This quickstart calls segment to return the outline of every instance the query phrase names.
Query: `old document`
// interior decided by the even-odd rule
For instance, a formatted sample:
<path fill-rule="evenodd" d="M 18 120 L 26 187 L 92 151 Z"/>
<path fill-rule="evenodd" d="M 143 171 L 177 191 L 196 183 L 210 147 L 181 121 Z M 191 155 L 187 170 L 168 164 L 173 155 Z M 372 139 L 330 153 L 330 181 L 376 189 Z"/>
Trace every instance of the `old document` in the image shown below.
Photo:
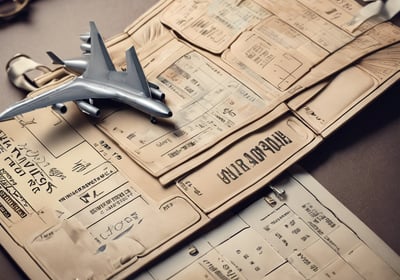
<path fill-rule="evenodd" d="M 400 78 L 400 29 L 390 22 L 378 23 L 371 18 L 354 28 L 352 19 L 361 7 L 354 1 L 290 0 L 290 9 L 280 1 L 244 1 L 164 1 L 160 2 L 121 33 L 107 40 L 107 48 L 117 69 L 126 70 L 125 49 L 135 46 L 148 79 L 166 93 L 166 102 L 175 115 L 152 125 L 148 116 L 120 104 L 100 102 L 102 113 L 99 119 L 88 118 L 69 102 L 67 114 L 61 115 L 47 108 L 21 115 L 12 120 L 0 123 L 0 199 L 1 243 L 31 279 L 90 279 L 123 278 L 140 270 L 256 192 L 261 190 L 277 176 L 323 141 L 327 136 Z M 280 279 L 285 272 L 299 278 L 340 279 L 345 276 L 357 279 L 375 279 L 379 276 L 398 279 L 398 271 L 365 240 L 331 212 L 336 210 L 318 200 L 307 187 L 291 178 L 291 183 L 280 186 L 288 189 L 288 201 L 275 200 L 275 206 L 270 206 L 271 200 L 262 198 L 248 209 L 240 213 L 217 232 L 201 238 L 181 267 L 155 268 L 149 271 L 155 279 L 183 279 L 195 274 L 226 279 Z M 31 94 L 39 94 L 76 76 L 66 71 L 61 79 L 54 79 L 55 71 L 42 76 L 35 82 L 42 87 Z M 371 265 L 360 262 L 365 257 L 371 260 Z"/>
<path fill-rule="evenodd" d="M 26 114 L 13 121 L 2 123 L 0 133 L 1 138 L 0 146 L 2 167 L 0 171 L 2 223 L 14 242 L 39 264 L 37 271 L 28 268 L 30 277 L 43 279 L 47 277 L 58 279 L 69 278 L 85 279 L 90 278 L 99 279 L 113 275 L 123 268 L 136 262 L 143 256 L 148 256 L 165 242 L 201 220 L 203 215 L 175 189 L 157 189 L 157 184 L 107 138 L 91 125 L 76 117 L 79 112 L 75 110 L 75 118 L 68 121 L 57 114 L 46 109 L 39 114 Z M 60 254 L 53 248 L 63 248 L 65 254 Z M 10 241 L 3 240 L 2 244 L 6 249 Z"/>
<path fill-rule="evenodd" d="M 144 62 L 145 70 L 153 82 L 157 83 L 166 94 L 168 104 L 174 113 L 172 119 L 150 130 L 145 117 L 129 110 L 120 110 L 105 116 L 98 126 L 124 149 L 130 156 L 155 177 L 159 177 L 162 184 L 166 184 L 178 178 L 246 135 L 246 127 L 255 121 L 267 117 L 271 122 L 272 111 L 283 102 L 324 80 L 370 53 L 396 43 L 400 38 L 400 28 L 388 22 L 377 24 L 373 21 L 366 21 L 355 29 L 348 25 L 360 7 L 355 1 L 345 1 L 339 5 L 336 1 L 291 1 L 290 10 L 279 1 L 215 1 L 165 1 L 162 7 L 152 11 L 152 15 L 129 27 L 124 34 L 110 42 L 109 47 L 118 65 L 123 69 L 124 63 L 121 49 L 132 43 L 139 46 L 139 55 Z M 225 147 L 216 148 L 221 141 L 225 141 Z"/>
<path fill-rule="evenodd" d="M 271 104 L 250 88 L 211 61 L 204 55 L 176 41 L 175 48 L 174 56 L 181 55 L 177 59 L 173 58 L 172 63 L 156 77 L 161 89 L 168 95 L 168 105 L 174 113 L 173 117 L 166 121 L 160 119 L 160 124 L 148 130 L 149 122 L 147 117 L 138 116 L 136 112 L 129 109 L 119 111 L 109 115 L 98 125 L 124 146 L 137 161 L 145 168 L 155 176 L 159 176 L 174 167 L 235 131 L 272 109 Z M 138 120 L 135 125 L 131 125 L 133 120 Z"/>
<path fill-rule="evenodd" d="M 378 95 L 391 84 L 399 80 L 400 54 L 400 43 L 394 45 L 384 49 L 364 58 L 357 64 L 341 72 L 320 90 L 311 89 L 302 93 L 288 102 L 289 106 L 320 135 L 327 136 L 347 119 L 363 106 Z M 352 83 L 356 79 L 358 83 Z"/>
<path fill-rule="evenodd" d="M 141 275 L 138 279 L 143 280 L 188 279 L 258 279 L 262 280 L 289 279 L 301 280 L 306 279 L 378 279 L 400 279 L 400 258 L 364 224 L 331 195 L 312 177 L 297 167 L 275 182 L 273 186 L 285 191 L 284 195 L 278 196 L 271 191 L 211 230 L 199 238 L 187 243 L 173 254 Z"/>

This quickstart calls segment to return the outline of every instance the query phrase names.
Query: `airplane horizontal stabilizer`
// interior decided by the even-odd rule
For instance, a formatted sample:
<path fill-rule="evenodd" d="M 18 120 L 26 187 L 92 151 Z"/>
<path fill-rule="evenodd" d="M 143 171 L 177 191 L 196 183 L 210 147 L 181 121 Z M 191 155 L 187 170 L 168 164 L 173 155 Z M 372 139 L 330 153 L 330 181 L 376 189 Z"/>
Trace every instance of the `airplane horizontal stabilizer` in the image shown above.
<path fill-rule="evenodd" d="M 65 65 L 64 64 L 64 63 L 62 59 L 60 58 L 54 53 L 50 51 L 45 52 L 49 55 L 48 56 L 52 59 L 53 64 Z"/>

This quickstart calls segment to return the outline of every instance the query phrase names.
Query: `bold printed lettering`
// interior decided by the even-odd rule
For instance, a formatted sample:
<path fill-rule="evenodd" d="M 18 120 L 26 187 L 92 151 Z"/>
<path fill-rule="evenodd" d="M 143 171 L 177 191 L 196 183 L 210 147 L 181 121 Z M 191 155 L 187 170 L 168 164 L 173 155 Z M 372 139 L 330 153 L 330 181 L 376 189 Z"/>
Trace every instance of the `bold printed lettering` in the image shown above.
<path fill-rule="evenodd" d="M 220 173 L 217 174 L 218 178 L 222 180 L 225 184 L 230 184 L 231 181 L 227 175 L 227 171 L 224 169 L 222 169 Z"/>
<path fill-rule="evenodd" d="M 242 174 L 235 164 L 231 163 L 230 166 L 235 170 L 237 175 L 239 176 L 243 175 Z"/>
<path fill-rule="evenodd" d="M 274 134 L 278 136 L 279 138 L 283 140 L 286 145 L 292 143 L 292 140 L 280 131 L 276 131 Z"/>
<path fill-rule="evenodd" d="M 253 167 L 259 163 L 258 161 L 253 158 L 250 154 L 246 153 L 243 154 L 243 155 Z"/>
<path fill-rule="evenodd" d="M 238 159 L 234 162 L 245 172 L 246 172 L 251 168 L 247 166 L 242 159 Z"/>
<path fill-rule="evenodd" d="M 265 153 L 258 147 L 257 147 L 250 149 L 251 154 L 260 162 L 264 160 L 266 157 Z"/>
<path fill-rule="evenodd" d="M 266 137 L 265 140 L 275 151 L 280 151 L 280 147 L 278 143 L 271 138 L 270 137 Z"/>
<path fill-rule="evenodd" d="M 261 141 L 257 144 L 265 151 L 271 151 L 272 153 L 276 153 L 275 152 L 268 144 L 263 141 Z"/>

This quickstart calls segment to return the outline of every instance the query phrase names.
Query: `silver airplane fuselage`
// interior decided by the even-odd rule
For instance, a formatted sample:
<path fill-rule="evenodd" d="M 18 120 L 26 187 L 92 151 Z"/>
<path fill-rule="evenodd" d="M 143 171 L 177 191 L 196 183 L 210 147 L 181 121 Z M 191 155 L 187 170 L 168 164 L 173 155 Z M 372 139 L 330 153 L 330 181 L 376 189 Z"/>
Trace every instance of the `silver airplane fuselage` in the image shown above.
<path fill-rule="evenodd" d="M 100 35 L 94 22 L 90 22 L 90 33 L 83 38 L 85 41 L 85 52 L 82 58 L 63 61 L 52 52 L 48 52 L 54 63 L 63 65 L 67 68 L 76 72 L 79 75 L 67 82 L 45 92 L 32 97 L 28 97 L 12 106 L 0 114 L 0 121 L 9 119 L 18 115 L 43 107 L 49 106 L 61 113 L 65 113 L 67 109 L 64 103 L 70 101 L 74 101 L 81 111 L 92 116 L 99 116 L 100 109 L 93 105 L 93 100 L 100 99 L 110 99 L 127 105 L 150 116 L 152 122 L 156 122 L 156 118 L 168 118 L 172 116 L 172 112 L 164 102 L 165 98 L 165 94 L 155 85 L 148 82 L 141 65 L 134 47 L 132 45 L 126 52 L 126 59 L 127 67 L 125 72 L 117 71 L 108 52 L 103 40 Z"/>
<path fill-rule="evenodd" d="M 96 92 L 97 99 L 103 98 L 106 99 L 111 99 L 120 102 L 154 117 L 168 118 L 172 116 L 172 112 L 164 103 L 159 100 L 146 96 L 143 92 L 135 91 L 130 87 L 124 87 L 124 83 L 114 83 L 109 81 L 107 82 L 100 82 L 96 80 L 86 79 L 83 81 L 81 77 L 77 77 L 73 82 L 74 85 L 87 90 L 88 91 Z"/>
<path fill-rule="evenodd" d="M 85 91 L 96 93 L 96 99 L 111 99 L 125 104 L 133 108 L 143 112 L 153 117 L 167 118 L 172 116 L 172 112 L 164 103 L 159 100 L 148 97 L 143 93 L 136 91 L 130 87 L 124 87 L 124 84 L 109 81 L 105 82 L 89 79 L 84 79 L 80 76 L 64 84 L 39 95 L 29 98 L 20 101 L 0 114 L 0 120 L 4 120 L 9 119 L 17 115 L 26 113 L 34 109 L 41 108 L 54 104 L 54 100 L 56 97 L 58 103 L 62 103 L 74 100 L 81 100 L 81 94 L 76 94 L 82 90 Z"/>

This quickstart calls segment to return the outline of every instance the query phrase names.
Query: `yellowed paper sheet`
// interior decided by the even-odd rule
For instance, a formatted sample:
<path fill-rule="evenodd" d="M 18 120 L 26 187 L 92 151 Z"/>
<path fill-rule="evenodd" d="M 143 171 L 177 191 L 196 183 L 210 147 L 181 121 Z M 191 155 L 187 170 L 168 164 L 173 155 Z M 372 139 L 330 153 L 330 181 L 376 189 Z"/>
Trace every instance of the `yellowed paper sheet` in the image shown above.
<path fill-rule="evenodd" d="M 113 113 L 107 116 L 99 123 L 99 127 L 119 143 L 138 162 L 154 176 L 159 176 L 213 145 L 225 137 L 267 113 L 272 107 L 269 101 L 234 77 L 199 52 L 192 49 L 181 43 L 174 41 L 169 46 L 176 47 L 170 60 L 165 62 L 166 67 L 159 66 L 157 75 L 153 73 L 160 88 L 167 96 L 167 104 L 174 113 L 173 117 L 165 121 L 160 120 L 158 124 L 150 129 L 148 117 L 140 115 L 128 108 Z"/>
<path fill-rule="evenodd" d="M 98 123 L 98 127 L 121 146 L 135 161 L 164 184 L 183 175 L 217 153 L 217 144 L 224 140 L 225 146 L 238 140 L 247 126 L 264 116 L 281 103 L 294 95 L 341 70 L 358 59 L 376 50 L 394 43 L 400 39 L 400 29 L 390 23 L 374 24 L 368 21 L 355 31 L 350 31 L 347 23 L 360 6 L 351 0 L 339 5 L 333 1 L 293 1 L 289 9 L 285 9 L 279 1 L 236 1 L 213 0 L 200 2 L 192 1 L 180 1 L 166 2 L 153 11 L 151 16 L 127 29 L 126 33 L 109 43 L 115 62 L 120 69 L 124 69 L 123 52 L 130 44 L 136 44 L 148 78 L 166 93 L 166 102 L 175 114 L 170 120 L 162 121 L 155 127 L 148 129 L 147 117 L 124 107 L 111 111 Z M 221 56 L 210 54 L 217 33 L 227 40 L 216 44 L 224 48 Z M 171 31 L 179 32 L 183 39 L 176 39 Z M 229 29 L 225 30 L 223 25 L 228 23 Z M 207 33 L 208 27 L 212 29 L 212 33 Z M 214 152 L 207 152 L 211 147 Z M 315 3 L 316 9 L 311 8 Z"/>
<path fill-rule="evenodd" d="M 178 251 L 156 265 L 150 268 L 137 279 L 142 280 L 186 279 L 193 277 L 201 279 L 209 279 L 209 277 L 217 277 L 229 279 L 276 280 L 281 279 L 294 279 L 298 280 L 309 279 L 400 279 L 400 257 L 394 252 L 356 217 L 331 195 L 314 178 L 297 167 L 274 183 L 274 187 L 285 191 L 285 197 L 279 197 L 272 193 L 260 198 L 222 223 L 200 237 L 186 244 Z"/>
<path fill-rule="evenodd" d="M 172 118 L 151 124 L 147 116 L 117 103 L 101 104 L 102 114 L 99 120 L 89 119 L 71 103 L 67 103 L 68 113 L 62 116 L 48 108 L 25 114 L 0 124 L 0 199 L 1 243 L 29 276 L 45 279 L 85 279 L 122 278 L 136 272 L 261 188 L 318 145 L 333 127 L 338 127 L 398 79 L 398 46 L 394 45 L 400 38 L 399 28 L 390 23 L 375 24 L 368 20 L 356 29 L 346 25 L 358 8 L 354 1 L 325 1 L 311 0 L 291 1 L 291 7 L 278 16 L 282 1 L 237 1 L 212 0 L 206 1 L 162 1 L 123 32 L 106 43 L 117 69 L 123 71 L 126 67 L 124 51 L 135 44 L 148 81 L 156 83 L 166 94 L 166 102 L 175 114 Z M 223 229 L 221 235 L 208 235 L 202 245 L 210 248 L 193 263 L 186 260 L 181 273 L 176 274 L 176 280 L 199 274 L 204 278 L 221 277 L 279 279 L 286 273 L 297 279 L 308 277 L 364 276 L 377 271 L 377 275 L 398 276 L 360 239 L 305 192 L 300 191 L 301 205 L 294 199 L 287 203 L 280 200 L 273 210 L 261 199 L 263 220 L 257 221 L 241 217 Z M 331 107 L 336 92 L 346 82 L 358 78 L 363 81 L 351 88 L 351 94 Z M 61 71 L 54 71 L 40 80 L 43 87 L 32 94 L 38 94 L 75 76 L 70 75 L 54 82 L 53 78 Z M 306 209 L 319 208 L 327 219 L 313 223 Z M 343 71 L 344 67 L 379 49 L 384 49 L 354 66 Z M 379 266 L 364 266 L 361 259 L 366 256 Z M 292 112 L 284 102 L 297 93 L 299 98 L 288 102 Z M 299 230 L 309 236 L 303 239 L 292 231 Z M 270 229 L 260 229 L 259 224 L 269 222 Z M 313 86 L 312 91 L 303 96 L 301 91 Z M 273 225 L 270 219 L 284 216 Z M 254 255 L 254 261 L 240 261 Z M 251 240 L 247 248 L 242 240 Z M 63 248 L 64 254 L 59 254 L 58 248 Z M 327 33 L 334 33 L 334 41 Z"/>
<path fill-rule="evenodd" d="M 178 187 L 185 193 L 202 209 L 207 213 L 224 204 L 230 199 L 260 180 L 262 178 L 268 175 L 264 170 L 273 170 L 288 160 L 288 155 L 301 149 L 312 142 L 315 138 L 314 134 L 306 127 L 296 119 L 287 114 L 271 124 L 254 131 L 250 136 L 243 139 L 222 155 L 214 158 L 187 176 L 181 179 L 177 183 Z M 209 174 L 205 178 L 204 174 Z"/>
<path fill-rule="evenodd" d="M 400 29 L 392 24 L 388 23 L 382 23 L 360 35 L 350 42 L 334 52 L 329 54 L 322 48 L 312 43 L 312 41 L 304 42 L 290 42 L 294 39 L 282 41 L 286 38 L 285 29 L 281 28 L 280 40 L 275 39 L 278 35 L 274 34 L 270 35 L 271 31 L 260 33 L 262 32 L 250 31 L 245 33 L 232 44 L 231 48 L 224 52 L 222 56 L 223 60 L 236 69 L 242 69 L 245 76 L 249 79 L 255 82 L 261 82 L 265 87 L 275 89 L 275 93 L 286 99 L 292 95 L 311 86 L 348 66 L 368 54 L 395 43 L 399 41 L 400 35 Z M 317 48 L 313 55 L 307 55 L 303 48 L 311 44 L 311 48 Z M 267 21 L 262 24 L 269 24 L 269 18 Z M 300 37 L 300 32 L 294 36 Z M 264 25 L 259 28 L 264 29 Z M 269 29 L 269 25 L 265 26 Z"/>
<path fill-rule="evenodd" d="M 174 1 L 166 10 L 162 17 L 162 22 L 180 34 L 187 40 L 195 45 L 214 53 L 220 53 L 228 47 L 236 38 L 240 33 L 256 24 L 262 19 L 267 17 L 272 14 L 253 1 L 199 1 L 187 0 L 185 1 Z"/>
<path fill-rule="evenodd" d="M 97 129 L 82 118 L 79 111 L 71 112 L 69 121 L 48 109 L 31 114 L 26 114 L 14 120 L 1 123 L 0 130 L 0 159 L 2 163 L 0 171 L 1 187 L 0 193 L 1 207 L 1 222 L 8 234 L 34 258 L 51 278 L 61 279 L 67 275 L 71 278 L 103 278 L 114 274 L 119 270 L 136 262 L 139 257 L 149 255 L 162 244 L 199 222 L 202 218 L 201 213 L 174 188 L 164 189 L 153 179 L 145 173 L 122 151 L 117 148 Z M 55 246 L 64 248 L 64 255 L 54 250 Z"/>
<path fill-rule="evenodd" d="M 390 86 L 393 82 L 398 80 L 400 76 L 400 44 L 396 44 L 368 56 L 363 59 L 357 64 L 341 72 L 331 81 L 319 91 L 309 92 L 304 92 L 288 102 L 288 105 L 318 133 L 327 136 L 341 123 L 352 115 L 362 106 L 374 99 L 383 90 Z"/>
<path fill-rule="evenodd" d="M 0 173 L 0 184 L 1 222 L 4 228 L 2 243 L 11 248 L 16 247 L 25 252 L 25 258 L 34 259 L 42 275 L 53 279 L 74 278 L 101 278 L 113 276 L 120 277 L 137 271 L 152 260 L 210 222 L 216 214 L 220 213 L 261 187 L 257 183 L 261 177 L 276 176 L 276 169 L 283 170 L 306 151 L 317 145 L 314 134 L 293 116 L 284 115 L 266 126 L 262 126 L 252 137 L 246 137 L 240 145 L 229 147 L 223 155 L 204 165 L 205 167 L 217 164 L 224 166 L 230 158 L 236 158 L 238 151 L 243 150 L 247 153 L 246 160 L 252 160 L 247 163 L 235 160 L 236 166 L 242 168 L 247 164 L 260 165 L 251 171 L 244 189 L 235 187 L 232 193 L 216 196 L 217 200 L 204 205 L 183 188 L 183 184 L 163 186 L 134 162 L 105 135 L 92 124 L 83 118 L 78 109 L 71 106 L 68 114 L 62 116 L 48 108 L 22 115 L 15 119 L 0 124 L 0 160 L 3 164 Z M 231 173 L 222 172 L 221 178 L 217 176 L 206 184 L 227 184 L 223 180 L 234 180 Z M 32 271 L 28 261 L 20 261 L 20 265 L 30 276 Z M 194 181 L 198 172 L 184 179 L 187 186 L 189 178 Z M 63 254 L 59 254 L 55 247 L 63 247 Z M 213 195 L 204 189 L 204 194 Z"/>
<path fill-rule="evenodd" d="M 222 53 L 222 58 L 230 65 L 239 71 L 245 68 L 249 79 L 262 79 L 264 84 L 270 84 L 267 88 L 271 87 L 282 94 L 293 92 L 316 83 L 334 73 L 324 69 L 334 67 L 337 71 L 345 67 L 364 55 L 395 42 L 399 39 L 399 31 L 390 34 L 389 27 L 384 24 L 379 28 L 379 21 L 369 20 L 354 28 L 354 17 L 362 7 L 355 1 L 351 0 L 341 1 L 292 0 L 283 2 L 274 0 L 240 1 L 209 0 L 200 2 L 192 1 L 176 1 L 169 6 L 162 15 L 160 20 L 190 44 L 194 45 L 213 53 Z M 329 56 L 337 52 L 348 45 L 353 47 L 346 47 L 350 53 L 333 56 L 326 62 L 322 61 Z M 314 72 L 320 75 L 312 74 L 308 77 L 304 77 L 310 71 L 318 66 Z M 373 43 L 370 37 L 372 33 L 379 33 L 374 35 Z M 303 77 L 307 83 L 299 80 Z"/>

